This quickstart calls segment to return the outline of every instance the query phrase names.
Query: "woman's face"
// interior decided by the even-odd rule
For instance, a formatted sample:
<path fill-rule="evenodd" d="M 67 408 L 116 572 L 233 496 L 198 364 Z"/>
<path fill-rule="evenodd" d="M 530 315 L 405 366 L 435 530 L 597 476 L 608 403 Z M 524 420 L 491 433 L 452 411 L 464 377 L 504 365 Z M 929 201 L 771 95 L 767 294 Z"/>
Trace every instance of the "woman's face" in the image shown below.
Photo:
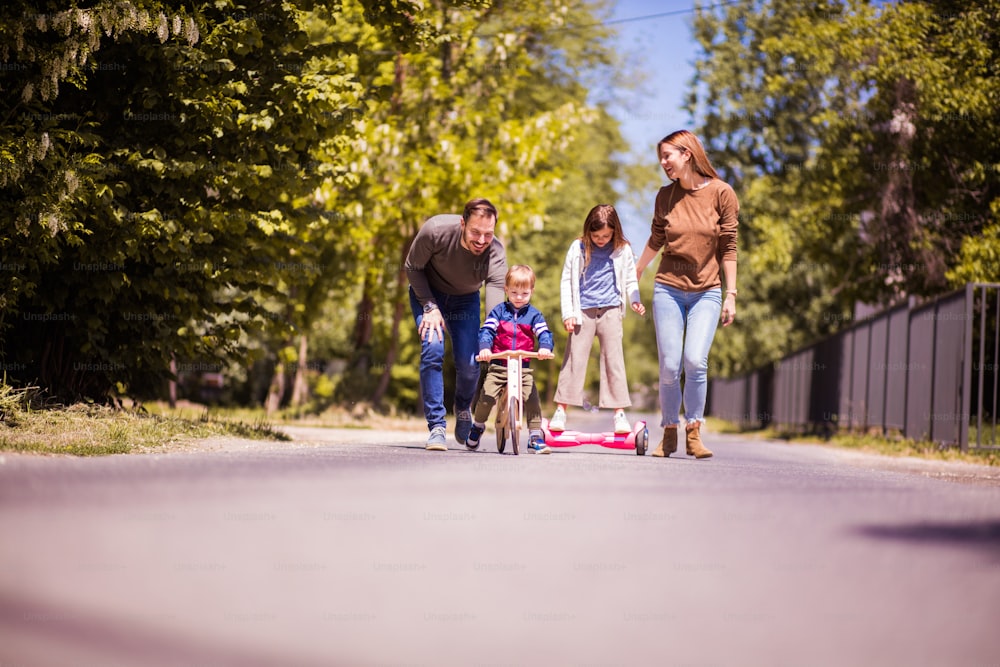
<path fill-rule="evenodd" d="M 690 159 L 690 154 L 686 151 L 668 143 L 663 143 L 660 148 L 660 163 L 666 174 L 673 181 L 678 180 L 685 172 L 689 167 Z"/>
<path fill-rule="evenodd" d="M 613 238 L 613 230 L 609 227 L 605 227 L 605 228 L 595 231 L 590 232 L 590 241 L 596 246 L 602 248 Z"/>

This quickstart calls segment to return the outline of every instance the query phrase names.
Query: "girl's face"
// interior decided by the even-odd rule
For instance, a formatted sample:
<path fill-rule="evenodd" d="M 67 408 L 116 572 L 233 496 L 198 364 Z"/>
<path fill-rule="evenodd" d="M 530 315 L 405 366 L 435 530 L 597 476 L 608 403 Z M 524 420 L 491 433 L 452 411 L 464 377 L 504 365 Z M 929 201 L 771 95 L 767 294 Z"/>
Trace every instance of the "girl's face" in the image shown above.
<path fill-rule="evenodd" d="M 597 247 L 603 248 L 613 238 L 613 230 L 609 227 L 605 227 L 605 228 L 595 231 L 590 232 L 590 241 Z"/>
<path fill-rule="evenodd" d="M 664 143 L 660 149 L 660 163 L 668 178 L 675 182 L 677 180 L 689 170 L 690 154 L 686 151 L 668 143 Z"/>

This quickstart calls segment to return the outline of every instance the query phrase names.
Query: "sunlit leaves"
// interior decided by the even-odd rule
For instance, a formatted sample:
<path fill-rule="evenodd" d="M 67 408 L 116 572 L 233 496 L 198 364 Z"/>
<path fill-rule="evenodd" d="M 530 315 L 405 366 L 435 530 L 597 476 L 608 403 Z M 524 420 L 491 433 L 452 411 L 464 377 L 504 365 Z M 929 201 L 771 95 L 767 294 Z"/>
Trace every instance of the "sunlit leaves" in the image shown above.
<path fill-rule="evenodd" d="M 4 89 L 41 91 L 37 94 L 5 97 L 6 117 L 16 119 L 0 136 L 13 165 L 4 184 L 3 254 L 20 268 L 0 311 L 5 356 L 60 395 L 101 394 L 112 379 L 144 392 L 165 376 L 170 357 L 223 361 L 246 356 L 244 333 L 265 328 L 284 329 L 283 318 L 274 317 L 259 297 L 274 292 L 312 261 L 309 246 L 298 233 L 312 221 L 299 204 L 310 196 L 320 178 L 313 155 L 320 139 L 349 128 L 334 112 L 355 104 L 359 89 L 348 73 L 324 74 L 319 58 L 336 61 L 337 51 L 316 52 L 305 37 L 299 9 L 291 5 L 214 3 L 188 8 L 184 15 L 152 3 L 107 2 L 94 6 L 95 22 L 66 25 L 60 13 L 47 16 L 41 26 L 30 21 L 40 10 L 22 3 L 8 4 L 0 16 L 0 28 L 19 36 L 5 54 L 6 63 L 41 62 L 43 68 L 5 68 Z M 63 314 L 64 318 L 16 318 L 24 311 Z M 94 373 L 71 373 L 83 354 Z M 63 352 L 57 357 L 44 352 L 55 345 Z"/>
<path fill-rule="evenodd" d="M 1000 172 L 991 166 L 1000 161 L 1000 79 L 997 75 L 1000 5 L 994 0 L 968 5 L 932 0 L 900 3 L 749 0 L 734 6 L 700 13 L 694 24 L 702 49 L 691 107 L 701 122 L 700 130 L 742 197 L 741 300 L 762 300 L 789 325 L 782 335 L 786 349 L 849 322 L 856 301 L 883 305 L 911 295 L 930 296 L 971 275 L 990 280 L 988 254 L 973 249 L 994 242 L 979 233 L 996 218 L 990 207 L 1000 196 Z M 734 361 L 751 357 L 756 365 L 772 360 L 749 349 L 723 352 Z"/>

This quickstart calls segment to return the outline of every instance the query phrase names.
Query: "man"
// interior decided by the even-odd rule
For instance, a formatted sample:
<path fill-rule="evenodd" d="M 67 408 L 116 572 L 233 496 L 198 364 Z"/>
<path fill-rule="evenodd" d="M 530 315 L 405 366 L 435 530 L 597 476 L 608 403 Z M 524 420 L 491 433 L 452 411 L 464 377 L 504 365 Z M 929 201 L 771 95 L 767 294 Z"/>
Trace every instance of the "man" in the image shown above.
<path fill-rule="evenodd" d="M 479 366 L 476 360 L 481 315 L 480 306 L 480 287 L 486 285 L 486 307 L 488 312 L 504 300 L 504 282 L 507 269 L 505 249 L 495 237 L 497 209 L 486 199 L 473 199 L 466 204 L 462 216 L 445 214 L 433 216 L 424 222 L 414 239 L 405 263 L 410 286 L 409 292 L 411 307 L 421 340 L 420 378 L 424 411 L 430 433 L 425 449 L 446 452 L 446 410 L 444 404 L 443 363 L 445 330 L 451 336 L 454 361 L 456 369 L 455 408 L 456 418 L 455 437 L 459 444 L 466 444 L 472 426 L 471 407 L 479 377 Z"/>

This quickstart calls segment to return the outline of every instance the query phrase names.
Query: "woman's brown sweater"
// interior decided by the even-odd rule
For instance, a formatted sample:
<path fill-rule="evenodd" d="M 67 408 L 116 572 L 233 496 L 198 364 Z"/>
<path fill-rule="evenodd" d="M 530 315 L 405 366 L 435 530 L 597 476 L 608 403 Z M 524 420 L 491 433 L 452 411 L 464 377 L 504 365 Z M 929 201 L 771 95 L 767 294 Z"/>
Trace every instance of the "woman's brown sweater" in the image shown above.
<path fill-rule="evenodd" d="M 739 203 L 733 188 L 720 179 L 712 179 L 709 184 L 698 190 L 684 190 L 677 181 L 660 189 L 657 193 L 648 246 L 653 251 L 663 250 L 655 278 L 657 282 L 686 291 L 702 291 L 721 286 L 721 267 L 723 261 L 737 259 L 737 234 Z"/>

